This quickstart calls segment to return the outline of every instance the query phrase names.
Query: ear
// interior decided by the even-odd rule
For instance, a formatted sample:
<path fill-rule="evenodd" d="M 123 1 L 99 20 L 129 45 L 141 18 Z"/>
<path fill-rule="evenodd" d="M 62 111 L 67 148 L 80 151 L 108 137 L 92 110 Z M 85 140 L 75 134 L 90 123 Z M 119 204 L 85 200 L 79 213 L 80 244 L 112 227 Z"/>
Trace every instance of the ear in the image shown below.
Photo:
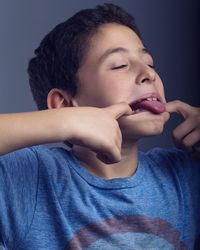
<path fill-rule="evenodd" d="M 72 101 L 72 97 L 67 93 L 67 91 L 60 89 L 56 88 L 52 88 L 54 89 L 51 89 L 49 93 L 48 92 L 47 101 L 48 109 L 61 108 L 65 107 L 76 106 L 75 104 L 74 106 L 74 101 Z"/>

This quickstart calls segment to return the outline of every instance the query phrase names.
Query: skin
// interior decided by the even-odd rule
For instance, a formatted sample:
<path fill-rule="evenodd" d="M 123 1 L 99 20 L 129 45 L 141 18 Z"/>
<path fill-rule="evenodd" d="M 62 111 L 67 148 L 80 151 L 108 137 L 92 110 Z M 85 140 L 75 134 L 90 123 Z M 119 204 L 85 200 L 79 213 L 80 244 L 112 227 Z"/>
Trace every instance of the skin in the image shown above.
<path fill-rule="evenodd" d="M 124 102 L 129 103 L 146 93 L 157 92 L 160 96 L 162 101 L 166 103 L 162 81 L 156 72 L 151 66 L 153 65 L 153 58 L 147 54 L 141 53 L 140 51 L 144 46 L 136 34 L 130 29 L 128 27 L 116 24 L 106 24 L 101 27 L 96 35 L 92 38 L 90 49 L 78 73 L 79 83 L 79 91 L 75 99 L 79 106 L 90 106 L 105 107 L 115 103 Z M 162 132 L 163 126 L 166 121 L 170 116 L 164 112 L 162 115 L 152 115 L 152 113 L 137 115 L 137 118 L 132 116 L 122 119 L 118 119 L 123 135 L 124 142 L 131 140 L 131 143 L 144 136 L 156 134 Z M 118 53 L 113 54 L 104 61 L 100 63 L 97 61 L 108 48 L 122 47 L 127 49 L 130 51 L 128 54 Z M 113 70 L 113 68 L 122 65 L 129 65 L 120 69 Z M 137 131 L 132 130 L 133 122 L 138 124 L 136 127 Z M 146 124 L 143 123 L 148 120 L 148 131 Z"/>
<path fill-rule="evenodd" d="M 144 46 L 136 34 L 128 27 L 116 24 L 106 24 L 101 27 L 96 35 L 92 38 L 89 51 L 84 59 L 84 62 L 78 72 L 79 83 L 77 96 L 71 100 L 74 106 L 91 106 L 103 108 L 116 103 L 125 102 L 129 103 L 145 94 L 154 92 L 158 93 L 164 103 L 165 102 L 164 91 L 162 82 L 156 71 L 152 68 L 153 60 L 149 54 L 141 52 Z M 113 164 L 109 164 L 109 166 L 96 158 L 95 154 L 87 148 L 74 145 L 73 151 L 82 164 L 92 173 L 107 179 L 119 177 L 124 177 L 129 176 L 135 172 L 138 162 L 137 154 L 138 154 L 136 141 L 142 137 L 158 134 L 163 131 L 163 127 L 169 116 L 168 112 L 158 115 L 147 112 L 121 117 L 118 120 L 122 135 L 121 158 L 120 162 Z M 128 49 L 129 52 L 125 54 L 121 52 L 115 53 L 109 56 L 104 60 L 99 62 L 99 59 L 108 48 L 122 47 Z M 125 67 L 113 70 L 113 68 L 120 65 L 128 65 Z"/>
<path fill-rule="evenodd" d="M 66 91 L 55 89 L 51 90 L 48 96 L 48 109 L 60 107 L 59 104 L 62 100 L 62 107 L 83 107 L 88 106 L 93 107 L 104 108 L 111 107 L 111 105 L 123 102 L 130 103 L 145 94 L 155 92 L 159 95 L 161 102 L 166 103 L 162 81 L 153 67 L 153 58 L 147 53 L 142 52 L 144 46 L 137 34 L 127 27 L 114 23 L 106 24 L 101 26 L 96 34 L 91 38 L 90 47 L 77 74 L 79 80 L 78 87 L 78 92 L 76 96 L 72 98 Z M 106 164 L 102 155 L 98 156 L 87 147 L 74 143 L 73 152 L 83 166 L 92 173 L 105 179 L 120 178 L 129 176 L 135 173 L 138 163 L 138 152 L 137 143 L 140 138 L 155 135 L 162 133 L 165 124 L 169 118 L 169 112 L 179 112 L 182 106 L 182 114 L 185 114 L 185 106 L 172 102 L 166 105 L 166 112 L 159 114 L 154 114 L 149 111 L 136 114 L 130 110 L 125 114 L 115 117 L 120 128 L 116 142 L 119 147 L 121 158 L 118 162 Z M 122 52 L 116 52 L 101 60 L 100 59 L 106 50 L 112 48 L 121 47 L 127 49 L 128 53 Z M 179 146 L 180 141 L 187 129 L 185 129 L 184 133 L 178 132 L 174 136 L 174 140 L 179 140 Z M 187 112 L 197 113 L 197 109 L 188 105 Z M 107 113 L 113 114 L 113 110 L 107 108 Z M 200 132 L 198 131 L 198 137 L 200 140 Z M 190 142 L 190 149 L 193 142 Z M 200 121 L 194 121 L 195 124 Z M 198 108 L 198 115 L 200 113 Z"/>

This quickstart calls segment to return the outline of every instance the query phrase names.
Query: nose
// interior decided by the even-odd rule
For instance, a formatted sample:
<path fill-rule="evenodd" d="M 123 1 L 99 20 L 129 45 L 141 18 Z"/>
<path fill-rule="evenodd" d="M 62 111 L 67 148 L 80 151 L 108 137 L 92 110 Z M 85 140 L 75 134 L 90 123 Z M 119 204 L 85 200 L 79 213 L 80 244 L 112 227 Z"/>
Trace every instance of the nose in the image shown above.
<path fill-rule="evenodd" d="M 156 77 L 156 73 L 154 69 L 155 68 L 150 67 L 152 66 L 146 65 L 141 65 L 137 78 L 136 77 L 136 82 L 137 84 L 150 83 L 154 82 Z"/>

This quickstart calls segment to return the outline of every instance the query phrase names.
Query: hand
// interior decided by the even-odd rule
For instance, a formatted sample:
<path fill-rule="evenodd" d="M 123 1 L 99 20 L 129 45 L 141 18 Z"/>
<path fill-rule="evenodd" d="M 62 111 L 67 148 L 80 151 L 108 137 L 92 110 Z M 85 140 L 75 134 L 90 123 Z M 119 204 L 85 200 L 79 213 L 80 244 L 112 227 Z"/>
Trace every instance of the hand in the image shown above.
<path fill-rule="evenodd" d="M 184 121 L 173 130 L 172 135 L 176 146 L 190 153 L 195 157 L 200 158 L 200 108 L 198 107 L 194 107 L 188 104 L 178 100 L 166 103 L 166 111 L 171 112 L 169 113 L 175 112 L 183 116 L 184 120 Z"/>
<path fill-rule="evenodd" d="M 70 143 L 86 147 L 97 153 L 97 158 L 107 164 L 110 164 L 118 162 L 121 160 L 121 152 L 122 136 L 120 128 L 118 124 L 117 119 L 122 116 L 132 114 L 132 110 L 128 104 L 124 102 L 112 105 L 105 108 L 87 107 L 75 107 L 71 108 L 72 112 L 70 113 L 71 127 L 71 136 L 67 139 Z"/>

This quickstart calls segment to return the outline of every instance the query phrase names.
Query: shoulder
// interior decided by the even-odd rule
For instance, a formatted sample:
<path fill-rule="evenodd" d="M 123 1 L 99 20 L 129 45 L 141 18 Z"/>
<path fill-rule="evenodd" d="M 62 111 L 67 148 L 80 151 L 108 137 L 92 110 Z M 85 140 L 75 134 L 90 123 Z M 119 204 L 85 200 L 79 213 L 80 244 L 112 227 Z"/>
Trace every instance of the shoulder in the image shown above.
<path fill-rule="evenodd" d="M 3 163 L 1 164 L 8 162 L 12 163 L 29 164 L 37 163 L 39 161 L 46 161 L 57 158 L 61 159 L 66 157 L 69 153 L 64 148 L 58 147 L 53 147 L 51 148 L 44 145 L 38 145 L 36 146 L 28 147 L 14 151 L 4 155 L 0 156 L 0 163 Z"/>
<path fill-rule="evenodd" d="M 31 149 L 33 148 L 24 148 L 19 150 L 18 150 L 8 153 L 4 155 L 0 156 L 0 175 L 8 173 L 13 174 L 11 175 L 15 176 L 15 174 L 28 172 L 30 173 L 36 170 L 38 165 L 38 161 L 37 154 Z"/>
<path fill-rule="evenodd" d="M 48 166 L 49 169 L 56 166 L 57 167 L 65 167 L 69 165 L 71 165 L 71 161 L 73 161 L 72 157 L 70 152 L 64 148 L 60 147 L 49 147 L 41 145 L 37 146 L 35 146 L 29 149 L 33 151 L 36 156 L 40 166 Z"/>
<path fill-rule="evenodd" d="M 182 166 L 188 166 L 196 165 L 200 166 L 200 160 L 195 160 L 187 153 L 182 150 L 175 148 L 166 149 L 162 148 L 156 148 L 152 149 L 146 153 L 147 157 L 151 158 L 153 161 L 161 163 L 164 163 L 168 165 L 177 166 L 175 165 Z"/>
<path fill-rule="evenodd" d="M 195 183 L 200 183 L 200 160 L 195 160 L 187 153 L 179 149 L 175 148 L 168 149 L 158 148 L 154 148 L 149 151 L 145 154 L 148 160 L 152 162 L 154 167 L 158 167 L 160 172 L 161 171 L 167 174 L 172 175 L 178 178 L 180 178 L 186 180 L 191 183 L 192 186 Z"/>
<path fill-rule="evenodd" d="M 29 147 L 14 151 L 4 155 L 0 156 L 0 182 L 4 184 L 2 184 L 1 188 L 3 188 L 11 186 L 17 188 L 21 188 L 24 186 L 31 186 L 32 183 L 37 183 L 38 175 L 38 165 L 39 167 L 38 159 L 37 155 L 33 148 L 27 148 Z M 24 184 L 27 183 L 27 185 Z"/>
<path fill-rule="evenodd" d="M 0 156 L 0 175 L 3 176 L 7 175 L 18 176 L 21 174 L 28 176 L 33 175 L 33 174 L 38 175 L 38 173 L 46 173 L 44 172 L 50 173 L 53 171 L 57 171 L 57 169 L 61 170 L 61 168 L 66 168 L 66 166 L 70 165 L 70 153 L 63 148 L 55 147 L 50 148 L 45 145 L 38 145 L 36 146 L 28 147 Z"/>
<path fill-rule="evenodd" d="M 58 186 L 63 184 L 64 183 L 70 183 L 72 176 L 74 172 L 72 166 L 75 164 L 74 159 L 71 152 L 61 147 L 49 147 L 41 145 L 30 148 L 35 152 L 38 161 L 39 177 L 41 182 L 40 183 L 44 182 L 43 184 L 47 185 L 46 184 L 51 186 L 53 182 L 55 184 L 57 188 L 59 188 Z"/>
<path fill-rule="evenodd" d="M 44 145 L 38 145 L 30 148 L 28 149 L 35 153 L 35 154 L 40 162 L 41 161 L 55 160 L 55 159 L 60 161 L 65 160 L 67 159 L 65 158 L 70 158 L 70 152 L 65 149 L 66 148 L 58 147 L 51 147 Z"/>

